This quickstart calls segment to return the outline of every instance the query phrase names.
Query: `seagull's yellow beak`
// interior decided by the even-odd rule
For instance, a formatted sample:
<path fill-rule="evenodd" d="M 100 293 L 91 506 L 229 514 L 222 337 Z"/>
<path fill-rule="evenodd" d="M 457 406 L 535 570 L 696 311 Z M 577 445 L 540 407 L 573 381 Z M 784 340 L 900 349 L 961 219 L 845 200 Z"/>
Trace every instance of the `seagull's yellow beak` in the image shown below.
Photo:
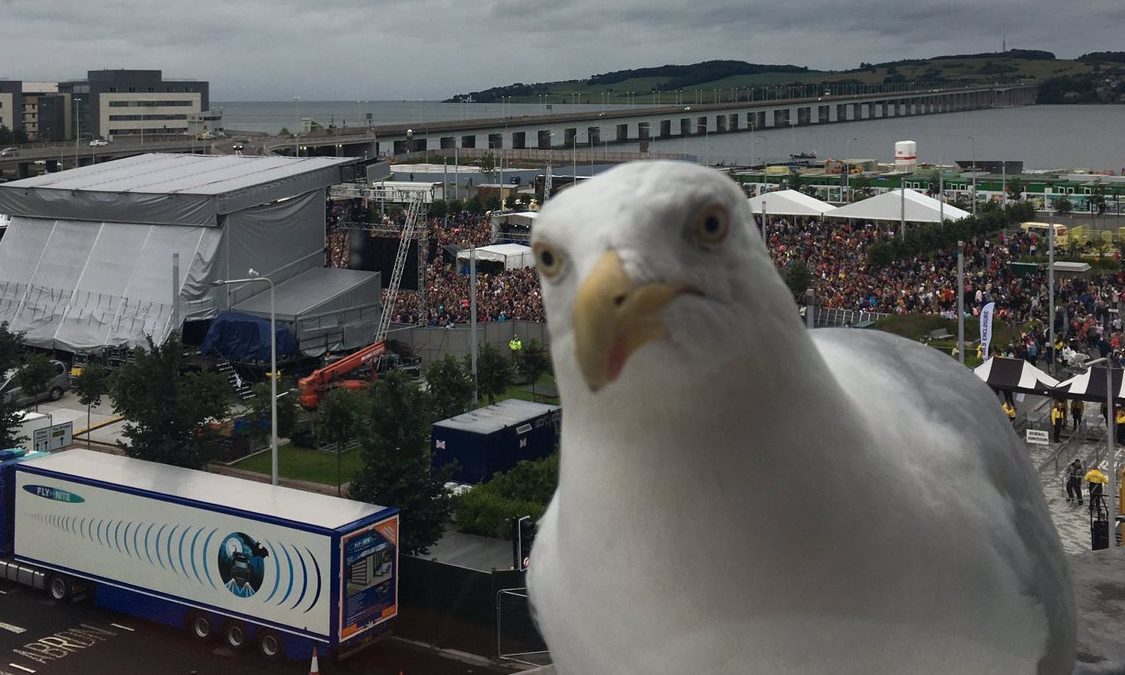
<path fill-rule="evenodd" d="M 591 391 L 597 391 L 618 377 L 629 355 L 645 343 L 666 336 L 666 329 L 660 317 L 661 310 L 680 293 L 689 290 L 685 287 L 664 283 L 649 283 L 638 285 L 626 274 L 620 257 L 613 251 L 607 251 L 602 256 L 591 273 L 578 290 L 573 311 L 577 358 L 583 376 Z"/>

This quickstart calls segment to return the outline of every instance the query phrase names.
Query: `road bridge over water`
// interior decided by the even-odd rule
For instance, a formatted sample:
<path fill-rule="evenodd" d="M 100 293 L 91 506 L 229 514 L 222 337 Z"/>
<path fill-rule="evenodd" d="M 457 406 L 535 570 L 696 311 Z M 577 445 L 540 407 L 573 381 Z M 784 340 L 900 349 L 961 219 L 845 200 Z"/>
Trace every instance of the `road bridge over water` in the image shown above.
<path fill-rule="evenodd" d="M 230 138 L 206 143 L 189 139 L 163 139 L 145 144 L 117 142 L 103 147 L 77 147 L 72 144 L 33 146 L 22 149 L 17 157 L 0 158 L 0 171 L 20 177 L 28 176 L 36 162 L 51 170 L 147 152 L 235 153 L 234 139 L 241 142 L 243 154 L 327 155 L 371 158 L 433 152 L 448 156 L 464 149 L 469 156 L 488 150 L 521 151 L 530 158 L 542 151 L 579 151 L 608 156 L 608 147 L 645 153 L 650 141 L 826 124 L 830 124 L 1035 104 L 1037 85 L 1016 84 L 746 101 L 704 104 L 644 106 L 622 109 L 412 124 L 396 124 L 362 128 L 324 129 L 290 138 L 229 132 Z"/>

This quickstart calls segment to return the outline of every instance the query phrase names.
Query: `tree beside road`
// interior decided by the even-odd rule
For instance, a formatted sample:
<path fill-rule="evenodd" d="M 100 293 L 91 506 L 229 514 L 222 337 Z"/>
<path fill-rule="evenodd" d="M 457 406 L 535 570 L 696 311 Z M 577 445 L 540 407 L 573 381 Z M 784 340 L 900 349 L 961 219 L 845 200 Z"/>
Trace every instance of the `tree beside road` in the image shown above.
<path fill-rule="evenodd" d="M 138 347 L 134 353 L 134 359 L 122 365 L 113 378 L 110 393 L 115 411 L 127 418 L 122 433 L 126 441 L 117 444 L 131 457 L 191 468 L 201 468 L 211 459 L 209 445 L 210 433 L 205 422 L 226 418 L 232 392 L 224 378 L 216 371 L 192 371 L 184 361 L 182 343 L 178 334 L 173 333 L 163 345 L 156 345 L 149 339 L 148 348 Z"/>
<path fill-rule="evenodd" d="M 101 404 L 102 397 L 110 393 L 110 372 L 100 364 L 90 363 L 84 367 L 81 374 L 74 381 L 74 388 L 81 404 L 87 407 L 87 422 L 86 431 L 87 447 L 91 447 L 91 411 Z"/>

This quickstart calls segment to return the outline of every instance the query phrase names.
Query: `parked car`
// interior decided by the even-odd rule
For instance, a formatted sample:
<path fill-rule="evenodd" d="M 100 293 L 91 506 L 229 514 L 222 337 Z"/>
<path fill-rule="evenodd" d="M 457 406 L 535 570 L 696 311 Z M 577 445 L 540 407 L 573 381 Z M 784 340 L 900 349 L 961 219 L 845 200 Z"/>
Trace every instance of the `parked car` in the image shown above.
<path fill-rule="evenodd" d="M 45 391 L 36 397 L 24 393 L 22 389 L 16 385 L 15 378 L 18 369 L 13 369 L 6 372 L 0 380 L 0 396 L 20 407 L 25 407 L 44 400 L 58 401 L 70 387 L 70 380 L 67 367 L 62 362 L 55 360 L 49 361 L 53 367 L 53 374 Z"/>
<path fill-rule="evenodd" d="M 0 149 L 0 157 L 13 157 L 18 156 L 19 152 L 18 148 L 11 147 L 7 147 L 9 148 Z"/>
<path fill-rule="evenodd" d="M 92 139 L 89 144 L 92 147 L 96 147 L 107 146 L 109 145 L 108 141 L 100 139 Z"/>

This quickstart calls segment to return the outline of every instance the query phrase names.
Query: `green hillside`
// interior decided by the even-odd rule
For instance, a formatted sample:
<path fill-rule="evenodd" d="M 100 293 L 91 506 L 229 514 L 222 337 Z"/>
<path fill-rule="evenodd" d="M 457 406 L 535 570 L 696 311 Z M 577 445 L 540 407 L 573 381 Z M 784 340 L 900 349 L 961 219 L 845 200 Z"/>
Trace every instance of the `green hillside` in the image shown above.
<path fill-rule="evenodd" d="M 812 95 L 825 91 L 832 94 L 882 87 L 928 88 L 948 84 L 1035 81 L 1053 85 L 1045 88 L 1048 99 L 1039 102 L 1117 102 L 1125 95 L 1125 52 L 1092 52 L 1074 60 L 1056 59 L 1053 53 L 1035 50 L 1010 50 L 1003 52 L 944 56 L 876 64 L 862 63 L 858 68 L 844 71 L 820 71 L 794 65 L 769 65 L 727 60 L 616 71 L 593 75 L 586 79 L 525 84 L 517 83 L 453 96 L 448 101 L 536 103 L 683 104 Z"/>

